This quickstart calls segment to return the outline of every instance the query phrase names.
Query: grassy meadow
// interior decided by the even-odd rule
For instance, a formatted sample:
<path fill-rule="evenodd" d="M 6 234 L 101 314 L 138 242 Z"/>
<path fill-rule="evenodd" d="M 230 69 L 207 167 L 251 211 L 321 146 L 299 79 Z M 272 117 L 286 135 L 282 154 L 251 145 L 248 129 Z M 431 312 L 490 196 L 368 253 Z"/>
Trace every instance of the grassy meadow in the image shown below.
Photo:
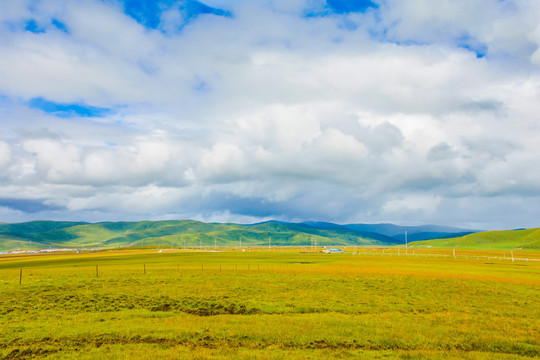
<path fill-rule="evenodd" d="M 521 359 L 540 357 L 540 262 L 540 254 L 535 252 L 515 254 L 531 260 L 510 260 L 504 252 L 466 251 L 453 258 L 451 250 L 418 249 L 397 255 L 396 250 L 362 249 L 360 254 L 301 253 L 296 249 L 287 251 L 205 252 L 170 250 L 129 250 L 74 254 L 1 256 L 0 264 L 0 359 L 46 358 L 53 359 L 277 359 L 390 358 L 413 359 Z"/>
<path fill-rule="evenodd" d="M 421 241 L 415 242 L 413 244 L 423 246 L 434 246 L 440 248 L 451 248 L 455 247 L 473 249 L 519 249 L 540 250 L 540 228 L 533 228 L 529 229 L 480 232 L 459 237 Z"/>

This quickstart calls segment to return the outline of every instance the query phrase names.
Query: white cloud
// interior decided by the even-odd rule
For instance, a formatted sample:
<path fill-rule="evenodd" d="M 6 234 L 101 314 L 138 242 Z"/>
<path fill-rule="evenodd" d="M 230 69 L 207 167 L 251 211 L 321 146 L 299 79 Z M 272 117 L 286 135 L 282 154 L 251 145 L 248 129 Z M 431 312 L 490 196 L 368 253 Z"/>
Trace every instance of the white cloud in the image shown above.
<path fill-rule="evenodd" d="M 446 223 L 465 220 L 449 206 L 465 209 L 475 201 L 491 206 L 478 205 L 470 223 L 489 224 L 492 208 L 511 197 L 525 207 L 540 195 L 540 172 L 531 165 L 540 162 L 540 131 L 539 6 L 532 2 L 469 1 L 384 1 L 377 10 L 364 13 L 305 18 L 306 9 L 323 10 L 321 1 L 211 1 L 207 4 L 232 11 L 233 17 L 204 15 L 186 24 L 181 14 L 173 9 L 162 14 L 162 25 L 150 30 L 123 13 L 119 3 L 88 0 L 67 3 L 50 0 L 39 2 L 39 14 L 22 1 L 0 4 L 0 98 L 0 166 L 3 170 L 1 196 L 45 202 L 87 218 L 171 217 L 176 216 L 210 219 L 315 219 L 339 221 L 420 221 Z M 39 96 L 54 102 L 87 104 L 113 109 L 100 118 L 60 118 L 27 108 L 27 100 Z M 5 24 L 23 23 L 32 17 L 47 31 L 38 34 L 14 29 Z M 52 17 L 66 23 L 67 33 L 52 27 Z M 59 209 L 41 214 L 56 217 L 66 214 Z M 518 227 L 519 218 L 508 221 Z M 486 54 L 478 59 L 476 51 Z"/>
<path fill-rule="evenodd" d="M 137 185 L 146 185 L 154 183 L 164 183 L 171 182 L 179 184 L 183 181 L 182 176 L 175 172 L 184 169 L 185 165 L 182 161 L 181 146 L 173 143 L 159 132 L 157 136 L 142 135 L 134 139 L 128 144 L 110 146 L 106 144 L 99 146 L 92 146 L 76 145 L 59 139 L 33 139 L 23 142 L 23 149 L 35 157 L 35 168 L 47 182 L 62 184 L 93 185 L 124 184 Z"/>
<path fill-rule="evenodd" d="M 318 153 L 329 160 L 340 160 L 345 161 L 352 160 L 359 157 L 364 157 L 368 152 L 365 145 L 361 143 L 351 135 L 346 134 L 339 130 L 334 128 L 328 128 L 321 136 L 317 138 L 316 144 L 318 148 Z"/>
<path fill-rule="evenodd" d="M 382 24 L 389 27 L 388 36 L 393 39 L 400 41 L 411 41 L 434 43 L 466 43 L 473 46 L 485 45 L 489 53 L 495 56 L 508 55 L 517 57 L 523 60 L 528 59 L 534 47 L 527 35 L 536 27 L 539 17 L 539 8 L 537 3 L 525 0 L 509 1 L 486 0 L 474 1 L 458 1 L 444 0 L 440 1 L 418 0 L 403 2 L 393 0 L 385 2 Z"/>
<path fill-rule="evenodd" d="M 4 167 L 10 162 L 11 158 L 11 152 L 10 147 L 6 142 L 0 141 L 0 169 Z"/>
<path fill-rule="evenodd" d="M 441 197 L 437 196 L 421 194 L 412 194 L 401 197 L 397 197 L 390 200 L 384 204 L 383 209 L 384 212 L 394 213 L 405 212 L 413 212 L 420 211 L 428 213 L 433 213 L 441 201 Z"/>
<path fill-rule="evenodd" d="M 81 168 L 80 159 L 80 149 L 72 144 L 62 144 L 58 142 L 50 140 L 28 140 L 23 143 L 23 148 L 27 151 L 36 155 L 37 161 L 37 168 L 43 172 L 47 181 L 56 182 L 61 181 L 65 178 L 69 178 Z"/>
<path fill-rule="evenodd" d="M 298 150 L 315 139 L 320 133 L 320 121 L 314 113 L 320 108 L 317 104 L 308 104 L 291 105 L 273 104 L 262 109 L 252 114 L 242 117 L 235 121 L 241 136 L 259 145 L 263 145 L 265 148 L 276 151 L 293 151 Z"/>
<path fill-rule="evenodd" d="M 237 145 L 226 143 L 218 143 L 213 146 L 211 150 L 202 156 L 199 163 L 198 170 L 201 175 L 201 180 L 207 179 L 213 182 L 222 182 L 233 181 L 247 175 L 243 171 L 246 166 L 243 152 Z"/>

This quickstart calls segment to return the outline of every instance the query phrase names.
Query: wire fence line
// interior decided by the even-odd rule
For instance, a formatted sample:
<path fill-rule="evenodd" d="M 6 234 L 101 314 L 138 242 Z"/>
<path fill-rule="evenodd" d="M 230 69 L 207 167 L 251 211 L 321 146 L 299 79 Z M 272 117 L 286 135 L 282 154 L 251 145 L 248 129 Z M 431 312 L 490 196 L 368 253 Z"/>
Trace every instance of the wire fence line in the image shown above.
<path fill-rule="evenodd" d="M 237 263 L 227 262 L 220 263 L 214 261 L 206 263 L 199 263 L 193 262 L 189 264 L 180 262 L 174 263 L 161 263 L 157 262 L 136 264 L 91 264 L 65 265 L 56 267 L 44 266 L 13 267 L 0 269 L 5 274 L 1 278 L 6 279 L 5 271 L 14 271 L 13 275 L 6 277 L 17 281 L 20 286 L 24 283 L 23 278 L 36 277 L 37 273 L 50 271 L 55 272 L 66 271 L 80 273 L 88 273 L 89 277 L 97 278 L 110 276 L 115 273 L 126 273 L 146 275 L 149 273 L 199 273 L 203 274 L 280 272 L 285 271 L 307 271 L 323 268 L 328 264 L 308 261 L 310 255 L 329 256 L 350 256 L 350 259 L 360 259 L 364 257 L 408 258 L 423 259 L 437 259 L 451 261 L 488 261 L 517 263 L 540 262 L 540 258 L 522 257 L 512 251 L 503 253 L 501 257 L 491 254 L 483 254 L 469 250 L 462 255 L 454 250 L 438 249 L 439 253 L 430 252 L 426 249 L 411 249 L 379 248 L 359 249 L 364 251 L 359 251 L 358 247 L 344 248 L 343 254 L 321 254 L 321 250 L 313 248 L 296 248 L 300 253 L 306 256 L 306 261 L 282 264 L 270 263 L 247 257 L 239 257 Z M 349 262 L 339 265 L 344 268 L 354 272 L 355 262 Z"/>

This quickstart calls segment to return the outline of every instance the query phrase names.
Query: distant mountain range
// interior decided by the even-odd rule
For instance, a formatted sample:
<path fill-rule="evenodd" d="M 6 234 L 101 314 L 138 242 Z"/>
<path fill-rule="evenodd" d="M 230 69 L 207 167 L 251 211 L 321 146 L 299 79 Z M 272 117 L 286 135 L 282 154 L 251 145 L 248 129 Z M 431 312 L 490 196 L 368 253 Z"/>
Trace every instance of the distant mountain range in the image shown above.
<path fill-rule="evenodd" d="M 273 221 L 247 225 L 228 223 L 207 223 L 190 220 L 171 220 L 169 221 L 106 222 L 96 223 L 47 221 L 36 221 L 21 223 L 0 223 L 0 250 L 23 249 L 37 249 L 53 247 L 84 248 L 110 248 L 120 246 L 238 246 L 241 241 L 243 246 L 280 245 L 310 245 L 314 243 L 320 246 L 335 246 L 356 245 L 385 246 L 405 243 L 405 230 L 409 242 L 427 239 L 455 237 L 473 233 L 472 230 L 432 225 L 416 226 L 401 226 L 390 224 L 352 224 L 342 225 L 325 222 L 314 222 L 292 223 Z"/>
<path fill-rule="evenodd" d="M 401 226 L 388 223 L 376 224 L 354 224 L 338 225 L 330 223 L 320 222 L 305 222 L 304 224 L 315 226 L 320 228 L 337 226 L 340 227 L 345 227 L 357 231 L 375 233 L 381 234 L 398 240 L 403 243 L 405 243 L 405 231 L 407 234 L 407 240 L 411 242 L 415 241 L 424 240 L 462 236 L 480 231 L 478 230 L 465 229 L 454 227 L 431 225 L 409 226 Z"/>

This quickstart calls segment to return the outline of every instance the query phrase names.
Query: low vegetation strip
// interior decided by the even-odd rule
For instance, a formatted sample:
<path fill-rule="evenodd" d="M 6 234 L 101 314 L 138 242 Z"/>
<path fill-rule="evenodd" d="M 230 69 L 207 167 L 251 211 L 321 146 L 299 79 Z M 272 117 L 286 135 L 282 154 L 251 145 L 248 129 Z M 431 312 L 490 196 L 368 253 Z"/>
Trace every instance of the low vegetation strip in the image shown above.
<path fill-rule="evenodd" d="M 14 312 L 31 314 L 38 311 L 58 311 L 99 312 L 114 312 L 127 309 L 143 309 L 154 312 L 167 312 L 171 311 L 180 312 L 201 316 L 212 316 L 226 314 L 255 314 L 260 313 L 259 309 L 236 303 L 229 303 L 225 301 L 216 299 L 175 299 L 165 296 L 161 296 L 153 298 L 122 295 L 117 296 L 93 294 L 71 294 L 63 297 L 52 294 L 45 294 L 37 292 L 24 294 L 22 299 L 16 303 L 12 301 L 7 302 L 1 301 L 2 307 L 0 311 L 0 315 L 5 315 Z M 62 288 L 54 291 L 62 292 Z"/>
<path fill-rule="evenodd" d="M 128 336 L 111 333 L 101 334 L 90 338 L 82 337 L 46 337 L 37 340 L 41 349 L 50 349 L 42 353 L 56 352 L 55 347 L 64 346 L 74 349 L 115 345 L 152 344 L 158 344 L 165 347 L 184 346 L 195 348 L 199 347 L 206 348 L 215 348 L 222 347 L 232 349 L 244 349 L 261 350 L 273 348 L 286 349 L 302 349 L 306 350 L 325 349 L 333 351 L 342 350 L 375 350 L 379 351 L 388 350 L 419 350 L 427 344 L 421 346 L 396 339 L 391 341 L 383 339 L 368 340 L 356 339 L 340 341 L 317 338 L 307 341 L 299 341 L 292 339 L 288 341 L 276 340 L 258 336 L 236 335 L 225 337 L 221 335 L 216 336 L 205 332 L 193 332 L 174 337 L 166 336 L 137 335 Z M 467 340 L 457 343 L 450 340 L 437 346 L 430 346 L 430 350 L 445 351 L 473 352 L 475 351 L 489 353 L 514 354 L 522 356 L 535 357 L 540 354 L 533 347 L 526 344 L 510 344 L 506 342 L 490 343 Z M 12 343 L 18 347 L 6 355 L 6 358 L 15 358 L 31 353 L 36 354 L 31 349 L 36 348 L 35 344 L 21 341 Z"/>

